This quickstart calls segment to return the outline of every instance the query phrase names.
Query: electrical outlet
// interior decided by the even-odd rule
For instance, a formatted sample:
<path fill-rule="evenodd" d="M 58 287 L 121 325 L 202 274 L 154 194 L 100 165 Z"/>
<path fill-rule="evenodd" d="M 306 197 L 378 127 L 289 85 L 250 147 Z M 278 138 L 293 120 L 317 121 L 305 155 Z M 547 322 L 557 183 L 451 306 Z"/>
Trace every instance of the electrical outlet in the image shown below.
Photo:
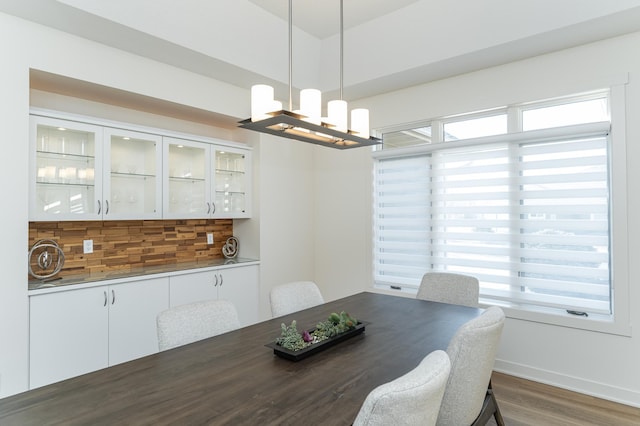
<path fill-rule="evenodd" d="M 88 254 L 93 253 L 93 240 L 83 240 L 83 252 L 84 254 Z"/>
<path fill-rule="evenodd" d="M 213 233 L 207 233 L 207 244 L 212 245 L 210 244 L 214 244 L 214 242 Z"/>

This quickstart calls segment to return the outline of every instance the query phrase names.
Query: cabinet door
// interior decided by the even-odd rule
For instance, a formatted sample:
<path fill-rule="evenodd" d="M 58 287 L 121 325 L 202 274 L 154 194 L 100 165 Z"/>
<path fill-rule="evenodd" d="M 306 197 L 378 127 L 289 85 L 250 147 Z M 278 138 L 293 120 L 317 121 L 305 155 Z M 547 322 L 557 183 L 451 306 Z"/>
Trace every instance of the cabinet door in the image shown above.
<path fill-rule="evenodd" d="M 30 388 L 34 388 L 100 369 L 108 366 L 108 304 L 106 287 L 96 287 L 84 289 L 30 296 Z"/>
<path fill-rule="evenodd" d="M 206 300 L 218 299 L 218 288 L 215 281 L 216 277 L 214 272 L 208 271 L 206 272 L 201 272 L 178 275 L 170 277 L 170 294 L 169 299 L 171 307 L 194 302 Z"/>
<path fill-rule="evenodd" d="M 158 352 L 156 321 L 157 314 L 169 307 L 169 278 L 158 278 L 109 286 L 109 365 L 114 365 Z"/>
<path fill-rule="evenodd" d="M 217 146 L 212 146 L 214 170 L 213 182 L 214 192 L 214 208 L 213 217 L 228 218 L 245 218 L 250 217 L 251 211 L 251 152 L 249 151 Z"/>
<path fill-rule="evenodd" d="M 213 207 L 210 192 L 211 188 L 210 167 L 209 145 L 208 144 L 172 138 L 163 138 L 164 151 L 163 160 L 165 180 L 163 195 L 163 217 L 176 219 L 193 218 L 210 218 Z"/>
<path fill-rule="evenodd" d="M 103 192 L 104 218 L 112 220 L 119 219 L 158 219 L 162 217 L 162 206 L 161 202 L 162 192 L 162 137 L 154 135 L 117 129 L 104 128 L 104 157 L 103 165 L 104 175 Z"/>
<path fill-rule="evenodd" d="M 258 322 L 259 283 L 258 282 L 258 265 L 256 265 L 220 269 L 217 273 L 220 278 L 218 286 L 218 298 L 231 301 L 236 307 L 241 325 L 246 326 Z"/>
<path fill-rule="evenodd" d="M 102 131 L 101 127 L 75 122 L 31 115 L 30 144 L 31 150 L 30 173 L 30 220 L 51 221 L 56 220 L 102 220 L 103 205 L 100 198 L 102 193 Z"/>

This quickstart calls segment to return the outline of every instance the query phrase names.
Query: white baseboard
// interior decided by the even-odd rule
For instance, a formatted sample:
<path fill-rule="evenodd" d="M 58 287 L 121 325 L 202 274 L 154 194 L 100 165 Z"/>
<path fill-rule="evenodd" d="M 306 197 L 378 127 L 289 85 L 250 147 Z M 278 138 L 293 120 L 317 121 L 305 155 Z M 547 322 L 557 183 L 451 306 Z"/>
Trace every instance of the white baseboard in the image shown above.
<path fill-rule="evenodd" d="M 558 373 L 511 362 L 496 359 L 494 370 L 498 372 L 545 384 L 592 396 L 603 399 L 627 405 L 640 408 L 640 392 L 635 390 L 627 389 Z"/>

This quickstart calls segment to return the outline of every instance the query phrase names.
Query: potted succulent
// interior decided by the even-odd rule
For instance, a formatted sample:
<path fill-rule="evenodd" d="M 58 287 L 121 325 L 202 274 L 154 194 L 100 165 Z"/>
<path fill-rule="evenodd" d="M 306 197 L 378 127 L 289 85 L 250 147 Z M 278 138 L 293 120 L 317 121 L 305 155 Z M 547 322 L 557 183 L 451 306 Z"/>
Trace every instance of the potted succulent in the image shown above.
<path fill-rule="evenodd" d="M 273 343 L 265 345 L 273 348 L 276 355 L 292 360 L 297 361 L 346 339 L 362 333 L 365 328 L 365 324 L 356 320 L 356 318 L 343 311 L 339 314 L 333 313 L 324 321 L 318 323 L 314 329 L 299 332 L 297 328 L 297 324 L 294 319 L 290 325 L 281 324 L 281 334 Z"/>

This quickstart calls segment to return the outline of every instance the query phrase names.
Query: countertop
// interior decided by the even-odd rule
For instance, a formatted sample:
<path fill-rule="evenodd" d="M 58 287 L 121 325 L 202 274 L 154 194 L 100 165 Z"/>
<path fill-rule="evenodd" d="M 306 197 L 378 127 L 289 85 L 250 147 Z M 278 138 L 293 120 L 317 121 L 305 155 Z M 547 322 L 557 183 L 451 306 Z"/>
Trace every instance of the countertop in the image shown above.
<path fill-rule="evenodd" d="M 237 258 L 235 259 L 216 259 L 143 267 L 133 268 L 104 272 L 97 272 L 89 274 L 74 274 L 65 275 L 63 270 L 58 276 L 42 280 L 30 279 L 28 282 L 28 291 L 50 289 L 81 284 L 86 284 L 109 280 L 116 280 L 150 275 L 169 274 L 189 270 L 246 264 L 259 262 L 255 259 Z"/>

